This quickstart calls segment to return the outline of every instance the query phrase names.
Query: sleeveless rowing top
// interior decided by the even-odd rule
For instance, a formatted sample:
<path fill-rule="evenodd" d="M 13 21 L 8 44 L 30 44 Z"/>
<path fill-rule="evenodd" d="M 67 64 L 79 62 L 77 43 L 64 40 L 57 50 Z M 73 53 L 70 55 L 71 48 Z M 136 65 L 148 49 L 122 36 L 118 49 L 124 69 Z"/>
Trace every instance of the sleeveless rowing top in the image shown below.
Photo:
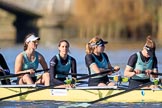
<path fill-rule="evenodd" d="M 35 52 L 35 56 L 34 61 L 29 61 L 29 60 L 25 51 L 23 53 L 24 63 L 22 67 L 22 70 L 34 69 L 35 71 L 38 67 L 39 63 L 38 56 L 38 52 Z"/>
<path fill-rule="evenodd" d="M 143 62 L 142 60 L 139 52 L 137 52 L 137 60 L 134 70 L 137 69 L 143 71 L 145 71 L 147 69 L 152 69 L 153 61 L 153 57 L 149 57 L 151 58 L 146 62 Z M 138 74 L 132 77 L 132 79 L 149 79 L 149 76 L 148 76 L 143 73 L 139 74 Z"/>
<path fill-rule="evenodd" d="M 108 62 L 103 54 L 101 52 L 102 60 L 103 61 L 99 61 L 95 56 L 95 55 L 92 54 L 93 58 L 94 57 L 96 65 L 98 66 L 98 68 L 108 69 Z M 95 72 L 91 67 L 91 66 L 93 63 L 90 65 L 90 70 L 91 74 L 95 74 Z M 100 78 L 105 76 L 107 75 L 99 75 L 95 77 L 92 78 Z"/>
<path fill-rule="evenodd" d="M 57 54 L 56 57 L 57 57 L 58 63 L 56 67 L 56 71 L 57 73 L 56 73 L 56 78 L 66 78 L 67 76 L 68 75 L 58 74 L 57 74 L 58 73 L 69 73 L 71 66 L 71 58 L 72 57 L 68 56 L 68 61 L 64 66 L 61 62 L 61 60 L 59 54 Z"/>

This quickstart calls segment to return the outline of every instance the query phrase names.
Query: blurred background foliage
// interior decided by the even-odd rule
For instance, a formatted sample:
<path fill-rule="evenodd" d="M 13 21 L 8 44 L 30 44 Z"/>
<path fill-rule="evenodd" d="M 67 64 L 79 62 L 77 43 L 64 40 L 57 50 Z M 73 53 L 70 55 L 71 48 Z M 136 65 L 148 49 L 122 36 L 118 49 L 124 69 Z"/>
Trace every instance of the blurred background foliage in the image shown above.
<path fill-rule="evenodd" d="M 161 24 L 162 16 L 161 17 L 162 10 L 161 6 L 162 2 L 162 0 L 75 0 L 72 11 L 71 16 L 66 23 L 65 26 L 66 27 L 75 31 L 78 37 L 82 38 L 83 39 L 92 37 L 96 35 L 99 35 L 110 40 L 122 41 L 129 40 L 145 40 L 146 35 L 151 35 L 157 39 L 161 40 L 162 36 L 162 31 L 161 33 L 162 28 Z"/>
<path fill-rule="evenodd" d="M 110 41 L 116 42 L 120 42 L 145 41 L 146 36 L 150 35 L 154 38 L 160 43 L 162 43 L 162 0 L 45 0 L 47 1 L 41 0 L 0 0 L 1 1 L 12 4 L 8 6 L 11 7 L 15 4 L 18 4 L 20 7 L 15 11 L 22 12 L 20 15 L 19 12 L 16 16 L 12 13 L 10 13 L 0 9 L 0 24 L 1 26 L 0 31 L 1 37 L 0 35 L 0 40 L 8 39 L 17 38 L 18 42 L 23 40 L 25 35 L 29 32 L 34 31 L 37 35 L 41 37 L 41 40 L 49 42 L 57 41 L 61 39 L 66 38 L 70 39 L 70 38 L 78 40 L 78 38 L 83 42 L 88 39 L 94 36 L 100 36 Z M 36 17 L 28 14 L 33 12 L 35 15 L 38 14 L 42 17 Z M 23 9 L 28 11 L 19 11 L 19 8 Z M 29 9 L 33 9 L 32 11 Z M 68 6 L 66 4 L 67 2 Z"/>

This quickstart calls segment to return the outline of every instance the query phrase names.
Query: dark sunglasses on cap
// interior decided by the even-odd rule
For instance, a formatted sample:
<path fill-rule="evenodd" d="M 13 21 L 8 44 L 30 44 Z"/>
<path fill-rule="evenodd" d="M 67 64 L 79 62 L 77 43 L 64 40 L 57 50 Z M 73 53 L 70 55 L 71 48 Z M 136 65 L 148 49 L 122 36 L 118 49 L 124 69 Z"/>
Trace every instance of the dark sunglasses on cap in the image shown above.
<path fill-rule="evenodd" d="M 97 45 L 98 46 L 105 46 L 103 45 L 109 43 L 106 41 L 104 41 L 101 39 L 95 43 L 92 43 L 89 45 L 93 46 Z"/>
<path fill-rule="evenodd" d="M 106 46 L 104 44 L 100 44 L 97 46 L 104 47 Z"/>

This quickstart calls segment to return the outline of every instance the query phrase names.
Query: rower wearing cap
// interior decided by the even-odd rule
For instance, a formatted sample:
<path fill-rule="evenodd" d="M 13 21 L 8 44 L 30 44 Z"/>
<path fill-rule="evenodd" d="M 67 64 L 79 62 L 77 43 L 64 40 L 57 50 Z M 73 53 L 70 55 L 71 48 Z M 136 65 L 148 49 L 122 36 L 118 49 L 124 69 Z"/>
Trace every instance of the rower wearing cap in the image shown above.
<path fill-rule="evenodd" d="M 112 66 L 106 53 L 104 53 L 105 45 L 105 44 L 109 43 L 107 41 L 103 41 L 102 39 L 98 37 L 95 37 L 91 39 L 86 46 L 86 54 L 85 58 L 86 66 L 88 67 L 89 73 L 90 74 L 100 73 L 105 71 L 109 69 L 113 71 L 118 71 L 120 69 L 119 66 L 112 67 Z M 116 84 L 114 83 L 109 81 L 109 79 L 107 75 L 105 74 L 103 75 L 99 75 L 95 77 L 89 78 L 88 85 L 89 86 L 112 86 Z M 111 73 L 113 72 L 108 72 L 109 75 L 113 74 Z"/>
<path fill-rule="evenodd" d="M 43 56 L 44 55 L 42 55 L 37 51 L 36 51 L 40 38 L 35 36 L 34 34 L 28 34 L 25 39 L 24 44 L 24 51 L 17 55 L 19 56 L 16 57 L 15 64 L 15 74 L 23 73 L 26 72 L 30 72 L 30 74 L 25 74 L 18 77 L 18 79 L 17 83 L 20 84 L 35 84 L 33 83 L 39 84 L 37 83 L 41 84 L 45 84 L 43 85 L 48 86 L 50 82 L 50 77 L 48 71 L 45 71 L 45 73 L 43 73 L 39 79 L 37 79 L 34 73 L 35 73 L 36 69 L 37 69 L 39 64 L 41 64 L 41 65 L 44 70 L 48 69 L 47 63 L 46 62 Z"/>
<path fill-rule="evenodd" d="M 152 72 L 156 72 L 157 74 L 158 70 L 157 63 L 157 59 L 155 54 L 155 50 L 156 48 L 155 43 L 151 38 L 151 36 L 149 36 L 146 38 L 146 42 L 142 50 L 143 51 L 140 51 L 130 56 L 130 57 L 127 64 L 125 69 L 124 74 L 126 77 L 130 77 L 129 84 L 129 88 L 132 88 L 141 84 L 143 84 L 149 82 L 150 82 L 150 74 Z M 155 75 L 151 75 L 154 78 L 158 77 Z"/>

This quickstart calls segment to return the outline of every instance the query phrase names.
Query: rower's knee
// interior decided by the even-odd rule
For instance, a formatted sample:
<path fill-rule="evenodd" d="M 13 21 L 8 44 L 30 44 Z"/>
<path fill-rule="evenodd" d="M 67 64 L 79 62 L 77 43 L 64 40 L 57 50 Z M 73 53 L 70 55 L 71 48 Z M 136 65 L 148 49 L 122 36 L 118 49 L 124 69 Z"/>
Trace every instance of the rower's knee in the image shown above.
<path fill-rule="evenodd" d="M 22 77 L 23 83 L 29 84 L 33 84 L 33 82 L 29 74 L 26 74 Z"/>
<path fill-rule="evenodd" d="M 43 81 L 45 86 L 49 86 L 50 84 L 50 74 L 47 72 L 43 74 Z"/>
<path fill-rule="evenodd" d="M 50 78 L 50 74 L 47 72 L 43 74 L 43 77 L 47 80 L 51 79 Z"/>

